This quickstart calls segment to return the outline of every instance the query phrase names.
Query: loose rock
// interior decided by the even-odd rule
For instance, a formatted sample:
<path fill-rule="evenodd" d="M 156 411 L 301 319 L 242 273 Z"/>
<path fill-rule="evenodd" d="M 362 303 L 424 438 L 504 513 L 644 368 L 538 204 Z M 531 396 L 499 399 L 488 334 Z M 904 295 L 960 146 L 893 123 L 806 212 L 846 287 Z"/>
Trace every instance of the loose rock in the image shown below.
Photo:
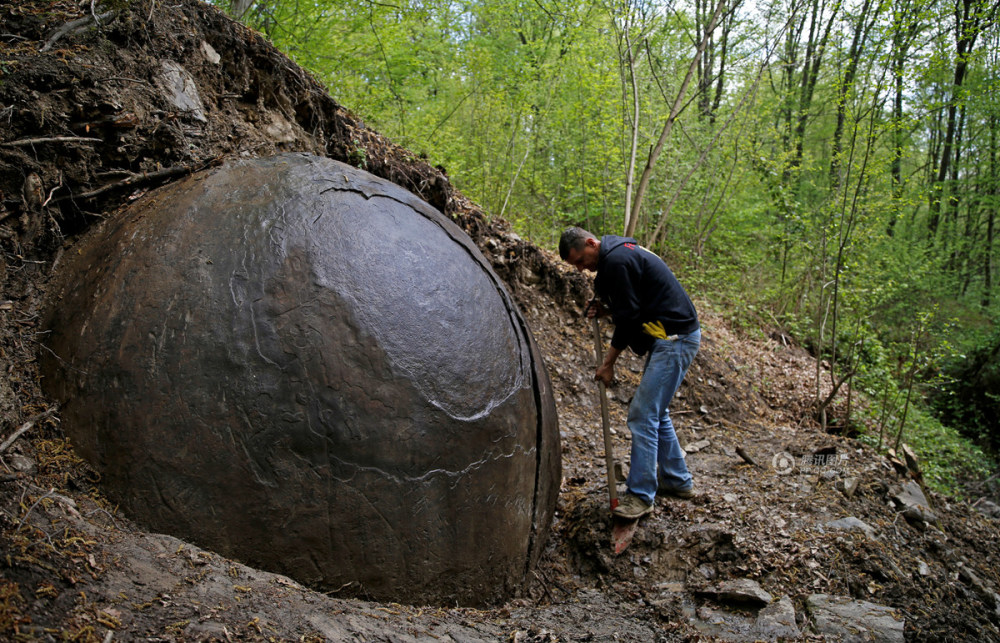
<path fill-rule="evenodd" d="M 788 596 L 784 596 L 779 600 L 774 602 L 760 610 L 757 617 L 756 626 L 761 636 L 771 640 L 779 638 L 796 638 L 802 635 L 796 621 L 796 614 L 792 602 Z"/>
<path fill-rule="evenodd" d="M 707 439 L 703 439 L 685 446 L 684 449 L 687 453 L 696 453 L 710 446 L 711 442 Z"/>
<path fill-rule="evenodd" d="M 851 499 L 855 494 L 859 484 L 859 480 L 854 477 L 848 477 L 837 481 L 835 484 L 835 488 L 843 494 L 846 498 Z"/>
<path fill-rule="evenodd" d="M 828 522 L 825 525 L 828 529 L 853 532 L 859 532 L 863 533 L 870 538 L 875 538 L 875 529 L 863 521 L 855 517 L 851 516 Z"/>
<path fill-rule="evenodd" d="M 854 600 L 847 597 L 814 594 L 808 597 L 806 606 L 813 622 L 813 627 L 817 633 L 850 643 L 858 643 L 870 641 L 893 643 L 904 641 L 904 621 L 896 617 L 896 612 L 892 608 L 864 601 Z"/>
<path fill-rule="evenodd" d="M 758 606 L 767 605 L 773 600 L 773 596 L 767 592 L 754 580 L 743 578 L 723 582 L 716 587 L 698 592 L 704 595 L 710 596 L 721 602 Z"/>
<path fill-rule="evenodd" d="M 919 484 L 914 481 L 908 481 L 892 496 L 892 500 L 907 519 L 931 523 L 936 522 L 939 517 L 931 510 L 930 505 Z"/>

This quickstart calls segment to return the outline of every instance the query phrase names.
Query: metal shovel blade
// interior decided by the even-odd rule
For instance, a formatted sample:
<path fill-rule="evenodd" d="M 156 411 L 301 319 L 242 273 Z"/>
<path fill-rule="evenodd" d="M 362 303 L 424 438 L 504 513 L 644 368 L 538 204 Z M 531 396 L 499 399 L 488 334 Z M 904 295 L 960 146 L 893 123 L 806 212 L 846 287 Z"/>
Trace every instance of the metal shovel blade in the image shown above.
<path fill-rule="evenodd" d="M 617 555 L 624 551 L 630 544 L 637 529 L 639 521 L 638 519 L 628 519 L 617 516 L 613 516 L 612 521 L 612 530 L 611 543 L 615 554 Z"/>

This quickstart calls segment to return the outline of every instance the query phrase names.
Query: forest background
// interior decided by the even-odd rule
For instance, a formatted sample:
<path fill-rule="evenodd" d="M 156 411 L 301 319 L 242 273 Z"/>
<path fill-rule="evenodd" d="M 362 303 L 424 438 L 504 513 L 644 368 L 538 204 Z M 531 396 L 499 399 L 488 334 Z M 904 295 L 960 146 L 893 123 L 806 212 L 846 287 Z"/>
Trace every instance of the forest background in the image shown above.
<path fill-rule="evenodd" d="M 816 417 L 830 431 L 854 435 L 887 451 L 909 442 L 925 458 L 925 479 L 941 491 L 961 492 L 966 482 L 991 476 L 1000 444 L 1000 347 L 996 226 L 1000 195 L 1000 49 L 999 0 L 365 0 L 214 0 L 232 15 L 260 32 L 329 87 L 332 96 L 381 133 L 445 169 L 453 185 L 529 240 L 551 250 L 565 226 L 580 225 L 599 235 L 626 233 L 666 258 L 691 292 L 754 332 L 780 329 L 823 359 L 816 373 Z M 834 412 L 831 396 L 820 396 L 819 378 L 828 378 L 849 401 Z M 366 163 L 359 145 L 357 165 Z"/>

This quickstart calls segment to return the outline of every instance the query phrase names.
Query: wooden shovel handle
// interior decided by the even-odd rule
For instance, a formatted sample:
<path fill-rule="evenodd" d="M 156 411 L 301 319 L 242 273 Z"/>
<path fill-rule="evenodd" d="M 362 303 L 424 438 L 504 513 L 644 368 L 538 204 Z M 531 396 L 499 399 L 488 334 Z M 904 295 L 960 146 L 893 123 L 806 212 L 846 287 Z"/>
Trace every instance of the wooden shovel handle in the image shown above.
<path fill-rule="evenodd" d="M 611 436 L 609 410 L 604 381 L 598 380 L 598 384 L 603 430 L 608 488 L 611 510 L 615 509 L 619 502 L 617 494 Z M 603 347 L 600 334 L 600 328 L 598 319 L 595 315 L 592 320 L 595 348 L 595 356 L 598 367 L 603 363 Z"/>

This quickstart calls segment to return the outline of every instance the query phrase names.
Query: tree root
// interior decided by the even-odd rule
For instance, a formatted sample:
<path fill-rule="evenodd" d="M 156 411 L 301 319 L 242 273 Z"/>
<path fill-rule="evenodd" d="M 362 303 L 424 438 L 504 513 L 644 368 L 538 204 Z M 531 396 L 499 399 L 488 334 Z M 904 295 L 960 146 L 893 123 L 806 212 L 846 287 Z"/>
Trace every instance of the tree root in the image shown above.
<path fill-rule="evenodd" d="M 68 33 L 81 30 L 89 26 L 91 22 L 100 25 L 101 20 L 109 18 L 115 14 L 112 10 L 99 15 L 93 13 L 66 23 L 55 32 L 44 44 L 39 51 L 46 52 L 50 50 L 56 42 Z"/>

